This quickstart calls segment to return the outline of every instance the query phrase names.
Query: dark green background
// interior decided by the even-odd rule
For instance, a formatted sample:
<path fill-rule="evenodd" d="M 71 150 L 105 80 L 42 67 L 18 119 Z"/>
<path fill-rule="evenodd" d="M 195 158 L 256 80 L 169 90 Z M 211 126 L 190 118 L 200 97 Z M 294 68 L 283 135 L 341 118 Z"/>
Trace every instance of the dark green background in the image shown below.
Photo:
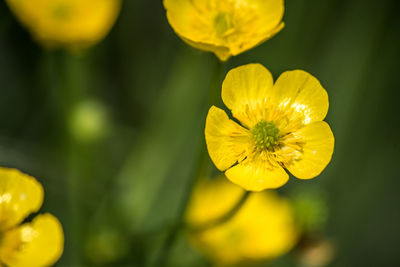
<path fill-rule="evenodd" d="M 167 21 L 161 1 L 139 0 L 125 0 L 120 18 L 107 38 L 95 47 L 77 56 L 58 51 L 46 51 L 36 44 L 10 13 L 3 0 L 0 4 L 0 161 L 1 166 L 15 167 L 38 178 L 44 185 L 46 193 L 43 210 L 57 215 L 64 226 L 66 237 L 65 254 L 56 266 L 103 266 L 90 259 L 99 259 L 110 249 L 122 254 L 107 266 L 142 266 L 152 262 L 158 254 L 169 225 L 174 222 L 194 165 L 198 140 L 202 135 L 206 98 L 215 59 L 213 55 L 197 51 L 187 46 L 174 34 Z M 284 20 L 287 26 L 273 39 L 229 61 L 227 69 L 251 62 L 263 63 L 276 77 L 285 70 L 304 69 L 319 79 L 330 95 L 330 108 L 327 118 L 336 138 L 335 152 L 331 163 L 319 178 L 308 181 L 300 181 L 294 178 L 280 191 L 284 193 L 289 189 L 302 190 L 317 188 L 326 196 L 330 214 L 324 235 L 335 241 L 336 257 L 330 266 L 400 266 L 400 235 L 399 114 L 400 7 L 398 0 L 347 0 L 287 0 Z M 107 131 L 103 138 L 92 142 L 82 142 L 73 137 L 67 122 L 76 104 L 93 99 L 102 104 L 108 115 Z M 207 266 L 207 262 L 188 247 L 180 237 L 169 258 L 170 266 Z M 112 233 L 101 248 L 88 247 L 88 240 L 104 232 Z M 296 266 L 290 255 L 275 262 L 270 266 Z"/>

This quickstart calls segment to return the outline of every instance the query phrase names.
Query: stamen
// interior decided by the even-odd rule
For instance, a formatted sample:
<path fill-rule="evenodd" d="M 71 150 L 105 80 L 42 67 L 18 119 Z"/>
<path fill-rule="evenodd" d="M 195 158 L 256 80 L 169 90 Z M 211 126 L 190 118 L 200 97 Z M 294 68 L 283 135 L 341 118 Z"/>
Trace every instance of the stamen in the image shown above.
<path fill-rule="evenodd" d="M 274 149 L 277 145 L 280 138 L 279 129 L 278 129 L 273 121 L 267 121 L 263 120 L 259 122 L 252 128 L 251 133 L 252 133 L 254 142 L 257 150 L 262 151 L 266 150 L 271 151 L 275 150 Z"/>

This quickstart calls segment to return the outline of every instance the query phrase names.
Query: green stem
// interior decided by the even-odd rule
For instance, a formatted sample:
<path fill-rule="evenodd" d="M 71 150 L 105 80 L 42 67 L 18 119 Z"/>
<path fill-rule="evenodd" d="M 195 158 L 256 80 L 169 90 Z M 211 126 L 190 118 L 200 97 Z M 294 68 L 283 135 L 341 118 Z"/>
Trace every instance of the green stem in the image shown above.
<path fill-rule="evenodd" d="M 61 142 L 62 150 L 65 157 L 66 168 L 67 212 L 68 219 L 65 226 L 66 235 L 69 237 L 65 244 L 66 260 L 70 266 L 75 266 L 81 265 L 82 261 L 83 239 L 85 217 L 85 213 L 82 207 L 82 188 L 82 184 L 85 177 L 83 171 L 85 167 L 83 151 L 84 147 L 77 143 L 71 135 L 69 130 L 69 118 L 75 106 L 86 94 L 87 86 L 86 81 L 85 64 L 85 58 L 80 57 L 64 52 L 52 52 L 51 55 L 55 62 L 55 70 L 51 71 L 54 75 L 55 82 L 58 86 L 55 96 L 55 102 L 60 110 L 60 129 L 62 129 Z"/>
<path fill-rule="evenodd" d="M 71 235 L 67 247 L 70 251 L 70 257 L 69 259 L 71 264 L 80 265 L 82 256 L 81 253 L 82 217 L 81 200 L 82 202 L 80 191 L 80 181 L 82 178 L 79 169 L 79 159 L 75 157 L 77 155 L 76 151 L 78 148 L 72 137 L 68 133 L 66 140 L 66 150 L 68 174 L 67 178 L 68 184 L 68 198 L 70 221 L 70 231 Z M 70 92 L 64 92 L 64 96 L 69 97 L 65 107 L 65 113 L 64 122 L 68 128 L 68 124 L 69 116 L 73 107 L 76 103 L 78 98 L 76 90 L 82 90 L 81 85 L 77 84 L 79 79 L 76 76 L 76 65 L 80 63 L 72 56 L 64 53 L 63 64 L 66 85 L 64 89 Z M 69 129 L 67 128 L 67 134 Z"/>
<path fill-rule="evenodd" d="M 193 227 L 188 226 L 188 230 L 194 232 L 198 232 L 209 229 L 215 227 L 216 227 L 230 220 L 242 207 L 250 195 L 251 191 L 245 191 L 242 196 L 241 196 L 237 202 L 227 213 L 216 219 L 201 225 Z"/>
<path fill-rule="evenodd" d="M 80 202 L 77 198 L 76 188 L 78 188 L 77 181 L 71 173 L 69 166 L 70 143 L 67 126 L 68 122 L 68 113 L 69 109 L 72 105 L 74 99 L 70 82 L 70 64 L 66 54 L 55 51 L 44 51 L 42 57 L 42 81 L 46 86 L 46 97 L 49 97 L 49 103 L 51 103 L 54 117 L 58 123 L 59 132 L 57 133 L 60 156 L 65 157 L 62 162 L 66 162 L 66 174 L 64 173 L 65 179 L 64 183 L 66 192 L 66 199 L 64 228 L 65 234 L 69 238 L 65 244 L 65 252 L 62 259 L 70 265 L 78 263 L 79 247 L 79 242 L 75 242 L 79 236 L 76 230 L 79 226 L 79 222 L 76 219 L 79 212 L 76 208 Z"/>
<path fill-rule="evenodd" d="M 197 163 L 192 174 L 191 174 L 185 190 L 184 195 L 178 210 L 177 223 L 173 226 L 166 239 L 161 249 L 159 256 L 156 261 L 154 266 L 161 267 L 166 265 L 168 259 L 168 255 L 174 244 L 179 234 L 180 230 L 184 228 L 184 215 L 194 187 L 198 178 L 206 176 L 209 168 L 209 164 L 210 160 L 208 156 L 203 133 L 201 134 L 198 141 L 199 146 L 198 149 Z M 217 60 L 213 72 L 211 82 L 209 89 L 208 100 L 202 113 L 204 116 L 202 119 L 202 127 L 205 125 L 206 113 L 210 106 L 217 103 L 220 95 L 219 93 L 222 82 L 223 76 L 225 73 L 225 66 L 221 61 Z"/>

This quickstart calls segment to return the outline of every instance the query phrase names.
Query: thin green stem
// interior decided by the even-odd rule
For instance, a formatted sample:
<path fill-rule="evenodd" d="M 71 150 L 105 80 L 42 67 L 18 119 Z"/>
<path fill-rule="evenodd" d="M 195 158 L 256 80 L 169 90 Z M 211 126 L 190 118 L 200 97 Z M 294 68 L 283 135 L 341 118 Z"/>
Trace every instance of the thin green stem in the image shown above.
<path fill-rule="evenodd" d="M 77 143 L 71 135 L 69 130 L 69 118 L 76 104 L 85 96 L 87 88 L 84 59 L 68 53 L 55 51 L 43 55 L 47 58 L 46 68 L 44 74 L 50 77 L 49 94 L 53 96 L 52 102 L 58 104 L 54 107 L 54 111 L 58 116 L 60 132 L 60 150 L 65 158 L 64 161 L 66 165 L 65 183 L 67 194 L 66 215 L 68 219 L 66 222 L 64 229 L 69 238 L 65 245 L 65 258 L 69 265 L 74 266 L 81 265 L 82 261 L 82 243 L 84 230 L 85 214 L 82 205 L 82 183 L 84 176 L 83 170 L 85 167 L 83 151 L 84 147 Z"/>
<path fill-rule="evenodd" d="M 66 162 L 67 171 L 64 182 L 66 194 L 65 215 L 66 219 L 65 221 L 64 230 L 69 239 L 65 246 L 64 261 L 71 265 L 79 263 L 78 259 L 80 251 L 77 240 L 80 234 L 75 230 L 79 227 L 80 222 L 77 220 L 79 211 L 77 208 L 80 202 L 77 198 L 76 188 L 78 188 L 77 181 L 74 176 L 70 174 L 69 165 L 69 147 L 70 143 L 67 126 L 68 122 L 68 111 L 72 104 L 74 98 L 72 92 L 73 87 L 70 84 L 71 77 L 70 73 L 70 63 L 66 54 L 56 51 L 46 52 L 42 54 L 42 81 L 46 86 L 46 97 L 50 98 L 49 103 L 56 103 L 50 107 L 53 109 L 53 116 L 57 119 L 59 131 L 58 137 L 60 156 L 65 157 L 62 161 Z"/>
<path fill-rule="evenodd" d="M 173 225 L 161 249 L 159 256 L 156 261 L 154 266 L 161 267 L 166 265 L 168 259 L 168 255 L 174 244 L 179 234 L 180 230 L 184 228 L 184 215 L 194 187 L 198 178 L 202 177 L 207 175 L 210 160 L 209 160 L 203 133 L 201 134 L 198 141 L 199 146 L 198 149 L 197 163 L 194 168 L 186 187 L 181 203 L 178 210 L 177 223 Z M 205 125 L 206 113 L 209 108 L 218 101 L 220 89 L 225 69 L 224 65 L 221 61 L 217 60 L 212 74 L 211 83 L 209 89 L 208 100 L 202 111 L 202 125 Z"/>
<path fill-rule="evenodd" d="M 82 242 L 83 213 L 81 206 L 82 197 L 81 192 L 81 185 L 82 175 L 79 164 L 80 164 L 80 159 L 78 151 L 79 147 L 72 138 L 69 133 L 66 138 L 66 152 L 67 160 L 66 160 L 68 171 L 67 177 L 68 187 L 68 198 L 70 221 L 70 229 L 71 237 L 67 247 L 70 251 L 70 264 L 80 265 L 82 261 L 82 249 L 81 240 Z M 83 86 L 77 74 L 77 68 L 81 68 L 81 59 L 78 59 L 71 55 L 65 53 L 63 56 L 63 66 L 65 85 L 63 96 L 67 98 L 66 102 L 64 103 L 65 115 L 63 119 L 66 126 L 68 127 L 69 117 L 72 109 L 80 97 L 81 90 L 84 90 Z"/>

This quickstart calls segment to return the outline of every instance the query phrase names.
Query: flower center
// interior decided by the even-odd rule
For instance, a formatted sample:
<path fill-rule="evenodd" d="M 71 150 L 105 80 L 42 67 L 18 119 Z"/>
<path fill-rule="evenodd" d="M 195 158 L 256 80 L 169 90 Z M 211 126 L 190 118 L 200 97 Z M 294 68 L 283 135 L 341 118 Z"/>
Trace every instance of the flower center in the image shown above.
<path fill-rule="evenodd" d="M 52 11 L 53 18 L 61 20 L 64 20 L 69 18 L 71 14 L 70 11 L 71 11 L 69 7 L 66 5 L 60 5 L 62 4 L 55 6 Z"/>
<path fill-rule="evenodd" d="M 280 137 L 279 133 L 279 129 L 278 129 L 273 121 L 267 121 L 263 120 L 259 122 L 252 128 L 251 132 L 253 136 L 252 136 L 256 146 L 257 150 L 267 150 L 271 151 L 277 144 Z"/>
<path fill-rule="evenodd" d="M 224 36 L 230 33 L 233 28 L 233 18 L 232 14 L 223 12 L 219 13 L 218 14 L 214 20 L 214 26 L 216 31 L 219 36 Z"/>

